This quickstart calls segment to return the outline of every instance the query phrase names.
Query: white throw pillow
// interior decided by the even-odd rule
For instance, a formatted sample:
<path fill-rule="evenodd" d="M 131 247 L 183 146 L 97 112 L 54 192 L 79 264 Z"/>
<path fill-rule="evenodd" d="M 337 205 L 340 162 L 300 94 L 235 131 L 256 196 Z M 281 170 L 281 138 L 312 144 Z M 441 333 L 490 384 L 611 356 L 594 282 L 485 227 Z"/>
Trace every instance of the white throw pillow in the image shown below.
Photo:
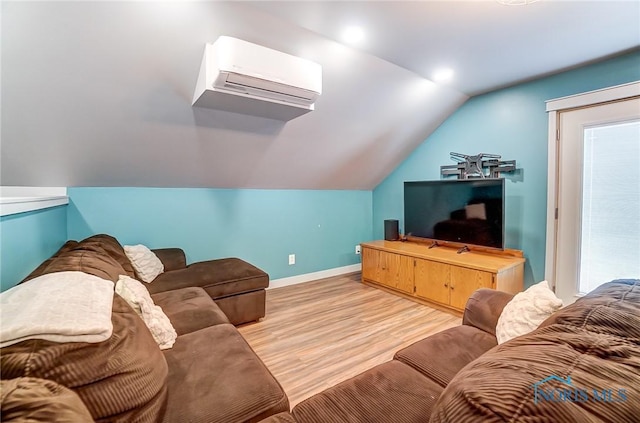
<path fill-rule="evenodd" d="M 523 335 L 532 331 L 538 327 L 543 321 L 556 311 L 562 307 L 563 303 L 549 287 L 548 282 L 545 280 L 528 288 L 523 292 L 516 294 L 512 300 L 505 306 L 498 320 L 496 328 L 496 336 L 499 344 L 503 343 L 515 337 Z"/>
<path fill-rule="evenodd" d="M 160 274 L 164 272 L 164 266 L 157 256 L 148 248 L 143 245 L 140 244 L 132 246 L 124 246 L 124 251 L 137 273 L 144 282 L 150 283 Z"/>
<path fill-rule="evenodd" d="M 136 312 L 143 320 L 161 349 L 170 349 L 178 336 L 169 319 L 159 306 L 155 305 L 146 287 L 140 282 L 128 276 L 120 275 L 118 282 L 116 283 L 115 292 L 128 302 Z"/>
<path fill-rule="evenodd" d="M 30 339 L 41 339 L 60 343 L 69 342 L 78 342 L 97 343 L 107 340 L 112 334 L 113 328 L 112 324 L 113 282 L 78 271 L 67 271 L 46 274 L 14 287 L 0 294 L 0 348 Z"/>

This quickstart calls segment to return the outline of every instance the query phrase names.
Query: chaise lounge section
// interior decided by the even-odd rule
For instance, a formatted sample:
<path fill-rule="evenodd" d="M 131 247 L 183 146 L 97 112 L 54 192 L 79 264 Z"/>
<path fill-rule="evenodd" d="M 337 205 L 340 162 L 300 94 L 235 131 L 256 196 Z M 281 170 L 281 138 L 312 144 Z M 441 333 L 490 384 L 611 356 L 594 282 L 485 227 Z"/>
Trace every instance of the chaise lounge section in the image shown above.
<path fill-rule="evenodd" d="M 225 314 L 232 324 L 237 325 L 259 320 L 265 316 L 266 289 L 269 284 L 269 276 L 262 270 L 238 258 L 228 258 L 198 262 L 187 266 L 184 250 L 177 248 L 168 248 L 152 250 L 165 265 L 165 271 L 156 277 L 148 287 L 150 293 L 155 294 L 161 292 L 196 286 L 204 289 Z"/>

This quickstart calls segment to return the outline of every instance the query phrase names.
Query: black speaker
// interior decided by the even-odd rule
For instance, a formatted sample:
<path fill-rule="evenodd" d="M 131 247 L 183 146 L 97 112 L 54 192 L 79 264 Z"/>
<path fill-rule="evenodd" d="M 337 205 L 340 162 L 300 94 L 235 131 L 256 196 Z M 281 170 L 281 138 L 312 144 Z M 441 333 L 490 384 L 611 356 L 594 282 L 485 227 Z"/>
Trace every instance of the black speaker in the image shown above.
<path fill-rule="evenodd" d="M 395 241 L 400 239 L 399 232 L 399 220 L 389 219 L 384 221 L 384 239 L 388 241 Z"/>

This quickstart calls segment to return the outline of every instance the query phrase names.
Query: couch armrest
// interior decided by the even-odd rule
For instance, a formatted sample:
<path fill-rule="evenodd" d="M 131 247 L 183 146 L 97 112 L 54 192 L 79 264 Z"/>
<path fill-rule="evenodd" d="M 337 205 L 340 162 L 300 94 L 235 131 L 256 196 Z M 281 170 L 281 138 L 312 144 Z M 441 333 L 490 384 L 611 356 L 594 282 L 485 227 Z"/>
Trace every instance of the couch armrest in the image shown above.
<path fill-rule="evenodd" d="M 475 291 L 466 303 L 462 324 L 473 326 L 495 336 L 495 331 L 498 320 L 501 313 L 506 304 L 512 299 L 514 295 L 504 292 L 486 288 L 482 288 Z"/>
<path fill-rule="evenodd" d="M 175 270 L 182 269 L 186 267 L 186 258 L 185 254 L 183 250 L 179 248 L 165 248 L 161 249 L 152 249 L 153 253 L 158 257 L 163 264 L 165 271 L 170 271 Z"/>

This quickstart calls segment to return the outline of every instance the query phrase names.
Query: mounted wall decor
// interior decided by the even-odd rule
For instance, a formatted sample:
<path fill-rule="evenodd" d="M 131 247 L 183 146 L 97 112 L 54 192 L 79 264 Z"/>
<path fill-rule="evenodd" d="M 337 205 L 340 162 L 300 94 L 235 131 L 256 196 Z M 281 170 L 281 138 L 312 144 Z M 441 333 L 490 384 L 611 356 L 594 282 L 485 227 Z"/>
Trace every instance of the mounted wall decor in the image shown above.
<path fill-rule="evenodd" d="M 514 171 L 516 168 L 516 160 L 502 161 L 500 155 L 484 153 L 480 153 L 474 156 L 458 153 L 450 152 L 451 159 L 458 163 L 454 165 L 445 165 L 441 166 L 441 176 L 457 175 L 458 179 L 483 178 L 499 178 L 501 173 Z"/>

